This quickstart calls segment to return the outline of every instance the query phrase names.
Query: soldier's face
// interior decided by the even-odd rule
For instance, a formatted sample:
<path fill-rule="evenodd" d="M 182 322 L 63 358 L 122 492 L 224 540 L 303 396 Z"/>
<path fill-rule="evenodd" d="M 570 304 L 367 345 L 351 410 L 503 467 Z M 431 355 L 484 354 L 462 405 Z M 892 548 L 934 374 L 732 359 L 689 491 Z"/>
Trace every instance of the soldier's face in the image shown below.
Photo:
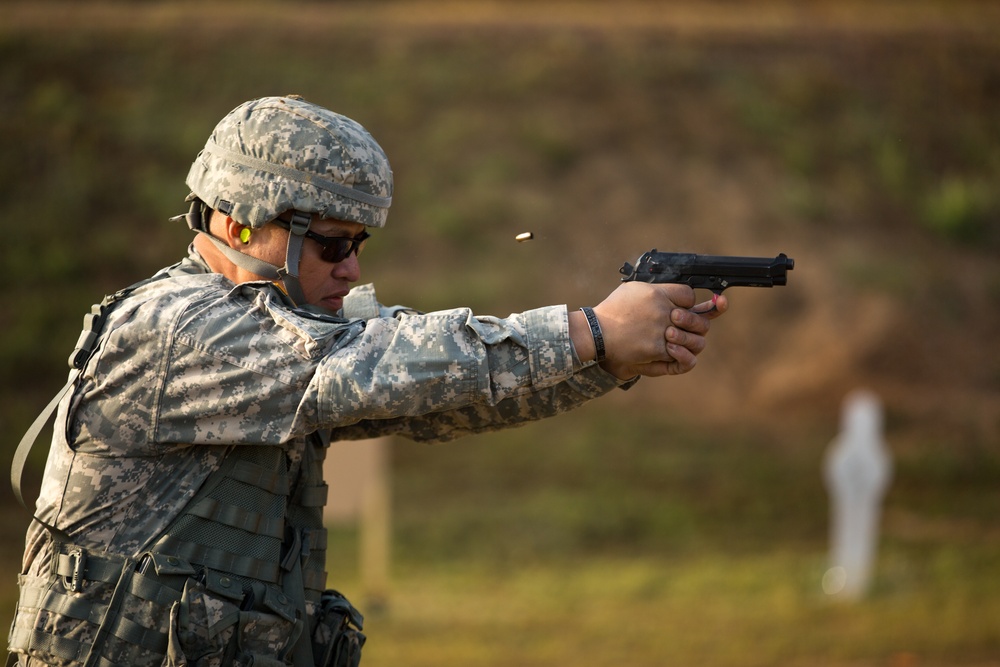
<path fill-rule="evenodd" d="M 308 237 L 303 240 L 299 270 L 299 282 L 309 304 L 333 311 L 339 310 L 350 287 L 360 279 L 360 267 L 357 253 L 351 251 L 343 261 L 333 263 L 323 259 L 324 246 L 316 240 Z M 253 232 L 253 254 L 258 257 L 276 266 L 284 265 L 289 232 L 273 223 Z M 331 219 L 314 219 L 309 228 L 310 232 L 326 237 L 355 238 L 366 230 L 362 224 Z"/>
<path fill-rule="evenodd" d="M 341 262 L 331 263 L 322 258 L 324 247 L 314 239 L 306 238 L 303 243 L 300 264 L 300 284 L 308 302 L 313 305 L 334 311 L 339 310 L 343 304 L 343 300 L 352 285 L 360 279 L 360 267 L 358 253 L 351 252 Z M 309 230 L 324 237 L 336 237 L 351 238 L 359 236 L 366 229 L 362 224 L 331 219 L 323 219 L 312 222 Z"/>

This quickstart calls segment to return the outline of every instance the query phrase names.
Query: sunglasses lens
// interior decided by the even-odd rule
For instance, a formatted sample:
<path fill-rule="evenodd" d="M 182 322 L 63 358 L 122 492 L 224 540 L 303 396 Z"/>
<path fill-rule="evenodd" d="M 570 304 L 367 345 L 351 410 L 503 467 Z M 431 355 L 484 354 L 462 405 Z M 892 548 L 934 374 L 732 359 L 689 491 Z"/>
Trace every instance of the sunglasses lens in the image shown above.
<path fill-rule="evenodd" d="M 321 255 L 323 260 L 330 263 L 338 263 L 344 261 L 353 252 L 359 255 L 364 247 L 367 236 L 359 240 L 355 238 L 341 238 L 333 240 L 325 247 Z"/>
<path fill-rule="evenodd" d="M 350 253 L 352 243 L 350 239 L 339 239 L 326 245 L 320 257 L 326 262 L 333 263 L 342 262 Z"/>

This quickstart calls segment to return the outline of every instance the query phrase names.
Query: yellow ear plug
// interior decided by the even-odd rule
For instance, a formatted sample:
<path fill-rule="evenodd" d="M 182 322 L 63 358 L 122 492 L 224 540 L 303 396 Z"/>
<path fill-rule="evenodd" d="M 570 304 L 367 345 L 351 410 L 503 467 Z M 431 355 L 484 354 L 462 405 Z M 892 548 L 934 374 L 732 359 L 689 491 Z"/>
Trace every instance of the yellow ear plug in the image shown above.
<path fill-rule="evenodd" d="M 242 243 L 248 244 L 252 233 L 251 229 L 245 226 L 240 232 L 239 237 Z"/>

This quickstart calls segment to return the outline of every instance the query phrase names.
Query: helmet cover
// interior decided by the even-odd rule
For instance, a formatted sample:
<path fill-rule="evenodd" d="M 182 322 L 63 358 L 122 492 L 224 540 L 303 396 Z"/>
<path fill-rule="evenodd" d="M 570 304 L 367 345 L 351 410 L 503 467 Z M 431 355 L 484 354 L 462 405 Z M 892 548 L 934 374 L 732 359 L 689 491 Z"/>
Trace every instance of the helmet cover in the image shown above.
<path fill-rule="evenodd" d="M 294 210 L 380 228 L 385 225 L 393 188 L 392 173 L 385 153 L 371 135 L 357 122 L 295 96 L 262 98 L 241 104 L 221 120 L 191 167 L 186 182 L 192 193 L 213 209 L 221 211 L 245 226 L 259 228 L 285 211 Z"/>

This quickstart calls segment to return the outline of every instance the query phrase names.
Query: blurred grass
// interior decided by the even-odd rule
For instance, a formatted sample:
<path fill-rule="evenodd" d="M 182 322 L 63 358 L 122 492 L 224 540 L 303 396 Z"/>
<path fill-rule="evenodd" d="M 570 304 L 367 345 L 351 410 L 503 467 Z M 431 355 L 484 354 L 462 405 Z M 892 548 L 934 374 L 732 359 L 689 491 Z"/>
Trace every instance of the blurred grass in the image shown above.
<path fill-rule="evenodd" d="M 359 119 L 391 156 L 398 185 L 389 228 L 370 243 L 363 268 L 384 301 L 434 309 L 462 304 L 497 315 L 551 303 L 591 304 L 612 288 L 620 262 L 653 247 L 727 254 L 787 252 L 799 261 L 789 286 L 773 293 L 733 295 L 735 312 L 713 331 L 713 346 L 691 377 L 640 386 L 565 418 L 433 449 L 402 443 L 394 451 L 395 561 L 390 614 L 370 617 L 366 664 L 997 665 L 998 640 L 1000 360 L 995 353 L 1000 307 L 1000 173 L 1000 21 L 990 3 L 647 3 L 618 7 L 565 3 L 478 4 L 394 3 L 11 3 L 0 8 L 0 190 L 8 237 L 0 252 L 8 277 L 0 350 L 0 416 L 7 452 L 65 377 L 64 360 L 91 302 L 179 258 L 191 234 L 163 220 L 184 210 L 184 174 L 216 121 L 245 98 L 293 92 Z M 871 598 L 852 608 L 828 604 L 818 588 L 825 565 L 826 509 L 818 466 L 844 389 L 871 384 L 885 395 L 897 474 L 887 502 L 878 578 Z M 8 617 L 25 513 L 5 512 L 7 585 L 0 587 L 0 626 Z M 362 599 L 350 529 L 334 535 L 333 584 Z M 512 242 L 523 231 L 535 232 L 532 243 Z"/>
<path fill-rule="evenodd" d="M 957 665 L 994 664 L 1000 638 L 989 618 L 997 613 L 996 595 L 968 589 L 955 590 L 954 579 L 938 572 L 934 562 L 948 559 L 972 576 L 995 577 L 996 566 L 976 568 L 977 554 L 931 551 L 922 555 L 931 565 L 889 553 L 882 559 L 920 580 L 919 590 L 913 585 L 883 592 L 858 605 L 848 607 L 823 600 L 817 584 L 823 570 L 821 557 L 780 551 L 762 556 L 733 557 L 713 552 L 699 558 L 668 560 L 646 557 L 593 558 L 551 567 L 532 566 L 500 573 L 478 565 L 404 571 L 389 614 L 367 622 L 372 638 L 365 650 L 366 665 L 464 665 L 689 665 Z"/>
<path fill-rule="evenodd" d="M 607 412 L 596 407 L 516 431 L 427 449 L 402 442 L 395 449 L 395 557 L 388 608 L 369 614 L 365 664 L 464 665 L 661 665 L 993 665 L 1000 649 L 1000 631 L 994 621 L 1000 608 L 1000 537 L 995 518 L 1000 507 L 995 488 L 1000 466 L 996 454 L 968 449 L 947 456 L 935 441 L 896 451 L 896 478 L 886 501 L 882 540 L 872 591 L 863 601 L 850 605 L 825 598 L 820 583 L 827 565 L 825 496 L 819 480 L 821 454 L 827 443 L 817 433 L 786 433 L 782 436 L 713 429 L 711 435 L 657 416 L 619 421 L 612 434 Z M 357 573 L 355 534 L 350 527 L 335 529 L 330 554 L 339 587 L 364 607 L 365 588 Z"/>
<path fill-rule="evenodd" d="M 389 594 L 384 607 L 369 600 L 358 570 L 356 529 L 347 525 L 332 529 L 329 557 L 330 583 L 348 594 L 367 615 L 365 665 L 642 665 L 994 665 L 1000 648 L 1000 537 L 995 518 L 1000 508 L 995 485 L 1000 469 L 996 453 L 930 441 L 895 448 L 896 476 L 886 500 L 882 539 L 872 593 L 858 604 L 838 604 L 824 597 L 820 584 L 826 566 L 826 500 L 819 481 L 819 461 L 827 442 L 820 431 L 775 433 L 693 428 L 674 417 L 608 409 L 595 404 L 579 412 L 509 432 L 427 447 L 399 441 L 393 448 L 394 544 Z M 13 586 L 0 587 L 1 616 L 6 620 L 13 605 Z M 17 543 L 6 543 L 4 563 L 16 557 Z"/>

